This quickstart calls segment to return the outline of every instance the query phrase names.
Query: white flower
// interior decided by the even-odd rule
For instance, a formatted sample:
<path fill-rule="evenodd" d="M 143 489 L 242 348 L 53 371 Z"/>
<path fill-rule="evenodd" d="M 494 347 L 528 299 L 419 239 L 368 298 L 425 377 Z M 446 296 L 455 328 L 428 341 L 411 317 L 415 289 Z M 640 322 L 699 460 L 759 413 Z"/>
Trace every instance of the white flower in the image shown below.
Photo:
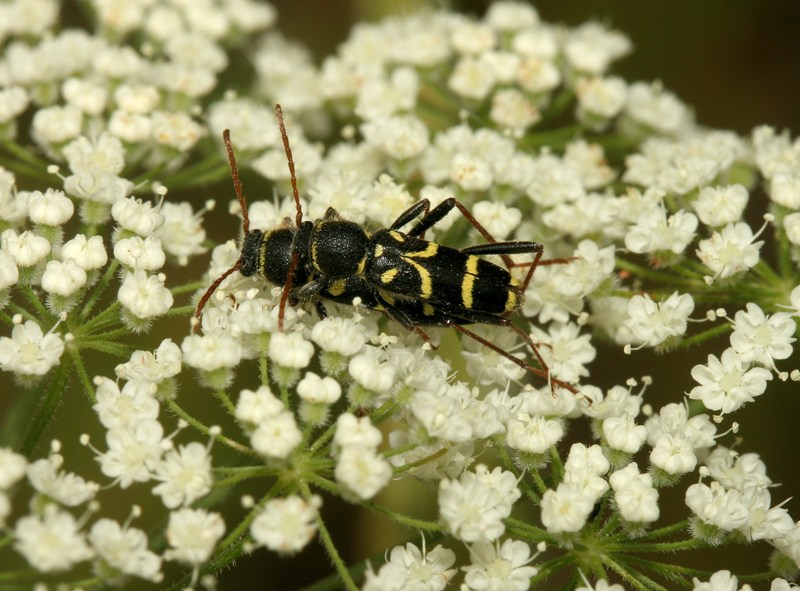
<path fill-rule="evenodd" d="M 0 490 L 7 490 L 25 475 L 27 467 L 27 461 L 24 455 L 18 454 L 7 448 L 0 448 Z"/>
<path fill-rule="evenodd" d="M 637 464 L 632 462 L 624 468 L 613 473 L 609 478 L 609 482 L 614 491 L 615 502 L 621 516 L 627 521 L 633 523 L 650 523 L 655 521 L 659 518 L 658 496 L 658 490 L 652 486 L 652 477 L 648 474 L 640 474 Z"/>
<path fill-rule="evenodd" d="M 151 235 L 160 227 L 164 224 L 165 218 L 163 214 L 150 202 L 143 202 L 137 199 L 131 198 L 121 199 L 113 203 L 111 210 L 112 217 L 119 223 L 121 227 L 143 237 Z"/>
<path fill-rule="evenodd" d="M 797 210 L 800 206 L 800 177 L 795 170 L 792 174 L 779 173 L 771 178 L 769 193 L 770 198 L 776 203 L 792 210 Z"/>
<path fill-rule="evenodd" d="M 383 119 L 374 119 L 366 122 L 360 127 L 365 141 L 374 146 L 391 158 L 398 160 L 405 160 L 417 156 L 428 147 L 428 129 L 423 122 L 414 116 L 395 116 Z"/>
<path fill-rule="evenodd" d="M 465 582 L 469 590 L 480 591 L 528 591 L 530 583 L 530 579 L 538 573 L 538 568 L 528 565 L 532 559 L 529 546 L 524 541 L 507 539 L 501 545 L 498 540 L 494 543 L 480 542 L 470 546 L 470 564 L 461 568 L 465 571 Z"/>
<path fill-rule="evenodd" d="M 540 110 L 518 90 L 511 88 L 495 91 L 492 97 L 492 104 L 490 112 L 490 118 L 497 126 L 517 131 L 522 131 L 538 122 L 541 118 Z"/>
<path fill-rule="evenodd" d="M 72 507 L 79 505 L 94 499 L 99 489 L 99 484 L 84 479 L 79 475 L 59 470 L 63 462 L 63 458 L 60 454 L 52 453 L 49 457 L 38 460 L 30 464 L 27 469 L 27 477 L 32 486 L 40 493 L 65 506 Z"/>
<path fill-rule="evenodd" d="M 659 251 L 668 251 L 678 255 L 682 253 L 695 236 L 698 220 L 694 214 L 681 210 L 672 215 L 668 216 L 666 210 L 662 207 L 655 206 L 642 213 L 636 221 L 635 225 L 630 228 L 625 236 L 625 246 L 631 251 L 637 253 L 655 253 Z"/>
<path fill-rule="evenodd" d="M 772 315 L 765 315 L 761 308 L 754 303 L 750 302 L 746 304 L 746 310 L 739 310 L 734 317 L 733 331 L 730 337 L 731 346 L 744 362 L 755 362 L 771 368 L 775 368 L 774 361 L 788 358 L 792 352 L 792 344 L 795 340 L 796 323 L 789 313 L 779 312 Z"/>
<path fill-rule="evenodd" d="M 695 468 L 697 460 L 692 443 L 687 436 L 668 433 L 664 433 L 657 438 L 649 459 L 653 465 L 672 475 L 683 474 L 691 471 Z"/>
<path fill-rule="evenodd" d="M 91 559 L 94 553 L 86 543 L 84 534 L 79 531 L 79 525 L 72 515 L 59 509 L 54 503 L 46 506 L 43 516 L 26 516 L 19 519 L 15 525 L 14 534 L 15 539 L 14 548 L 21 553 L 32 567 L 41 572 L 64 571 L 78 563 Z"/>
<path fill-rule="evenodd" d="M 641 448 L 647 437 L 647 428 L 643 425 L 637 425 L 632 417 L 626 413 L 621 416 L 609 417 L 603 420 L 602 425 L 603 436 L 605 440 L 611 448 L 631 454 L 635 453 Z"/>
<path fill-rule="evenodd" d="M 731 531 L 745 526 L 749 518 L 749 511 L 739 491 L 725 489 L 721 484 L 712 481 L 710 486 L 700 483 L 695 483 L 687 488 L 685 496 L 686 505 L 704 522 L 717 527 L 725 531 Z"/>
<path fill-rule="evenodd" d="M 451 550 L 438 545 L 426 553 L 423 540 L 423 551 L 413 544 L 408 542 L 405 546 L 396 546 L 392 548 L 387 561 L 380 569 L 377 574 L 372 571 L 371 564 L 368 564 L 365 581 L 361 591 L 380 591 L 408 589 L 413 589 L 421 591 L 444 591 L 448 583 L 456 573 L 456 569 L 451 568 L 455 561 L 455 553 Z"/>
<path fill-rule="evenodd" d="M 72 201 L 65 195 L 63 191 L 51 189 L 48 189 L 43 193 L 39 191 L 34 191 L 28 194 L 28 210 L 30 219 L 33 223 L 51 226 L 59 226 L 67 222 L 72 216 L 74 212 L 74 206 Z"/>
<path fill-rule="evenodd" d="M 33 118 L 31 132 L 36 141 L 43 144 L 55 144 L 62 143 L 74 138 L 80 133 L 83 122 L 83 114 L 79 109 L 71 105 L 56 105 L 38 109 Z"/>
<path fill-rule="evenodd" d="M 166 256 L 162 248 L 161 240 L 155 236 L 151 235 L 144 238 L 136 236 L 119 240 L 114 246 L 114 256 L 121 264 L 134 270 L 139 269 L 147 271 L 154 271 L 160 269 L 164 264 L 166 260 Z"/>
<path fill-rule="evenodd" d="M 69 164 L 70 170 L 74 173 L 103 173 L 111 175 L 118 175 L 123 171 L 125 164 L 125 149 L 119 139 L 107 133 L 100 133 L 96 138 L 92 139 L 82 136 L 69 143 L 62 151 Z"/>
<path fill-rule="evenodd" d="M 202 212 L 195 214 L 188 202 L 173 203 L 167 202 L 162 205 L 160 212 L 164 217 L 164 223 L 156 232 L 166 252 L 177 259 L 179 265 L 186 265 L 190 256 L 205 253 L 207 249 L 203 244 L 206 239 L 206 233 L 201 224 L 201 218 Z"/>
<path fill-rule="evenodd" d="M 30 267 L 36 264 L 49 254 L 51 250 L 51 244 L 46 238 L 36 235 L 31 231 L 25 231 L 18 235 L 11 229 L 6 229 L 0 236 L 3 251 L 14 257 L 17 266 L 22 267 Z"/>
<path fill-rule="evenodd" d="M 165 278 L 163 274 L 155 275 L 148 275 L 144 270 L 138 269 L 133 272 L 126 272 L 118 293 L 118 301 L 130 312 L 139 319 L 146 319 L 161 315 L 167 312 L 172 305 L 174 300 L 172 294 L 164 285 Z"/>
<path fill-rule="evenodd" d="M 564 424 L 562 420 L 552 420 L 540 415 L 530 416 L 525 413 L 519 413 L 506 424 L 506 441 L 509 446 L 523 452 L 538 454 L 543 454 L 562 439 L 565 433 Z"/>
<path fill-rule="evenodd" d="M 605 119 L 609 119 L 618 115 L 624 106 L 627 98 L 627 85 L 623 79 L 616 77 L 592 77 L 578 79 L 575 90 L 578 100 L 578 117 L 582 119 L 588 117 L 599 117 Z"/>
<path fill-rule="evenodd" d="M 263 385 L 255 391 L 247 390 L 242 390 L 238 399 L 235 411 L 235 415 L 236 419 L 246 424 L 250 429 L 262 423 L 269 418 L 277 415 L 286 409 L 281 400 L 274 396 L 267 386 Z"/>
<path fill-rule="evenodd" d="M 796 212 L 785 216 L 783 219 L 783 226 L 788 240 L 794 245 L 800 245 L 800 212 Z"/>
<path fill-rule="evenodd" d="M 14 257 L 4 251 L 0 250 L 0 290 L 3 290 L 16 284 L 19 279 L 19 271 Z"/>
<path fill-rule="evenodd" d="M 128 362 L 115 366 L 116 377 L 127 380 L 157 383 L 180 373 L 182 358 L 180 348 L 169 338 L 165 338 L 154 352 L 138 350 L 134 352 Z"/>
<path fill-rule="evenodd" d="M 759 261 L 759 252 L 764 241 L 753 242 L 755 238 L 750 227 L 744 221 L 734 224 L 728 224 L 719 232 L 714 232 L 710 238 L 699 242 L 699 247 L 696 252 L 699 259 L 714 273 L 714 277 L 724 279 L 753 267 Z"/>
<path fill-rule="evenodd" d="M 749 198 L 747 188 L 739 184 L 735 185 L 702 187 L 697 198 L 692 205 L 700 220 L 706 225 L 717 227 L 737 222 L 741 219 Z"/>
<path fill-rule="evenodd" d="M 739 589 L 737 577 L 727 570 L 721 570 L 714 573 L 710 578 L 708 582 L 701 582 L 697 577 L 693 577 L 693 591 L 736 591 Z"/>
<path fill-rule="evenodd" d="M 707 409 L 725 414 L 735 411 L 765 392 L 767 382 L 773 378 L 771 372 L 763 367 L 748 368 L 749 364 L 740 357 L 733 348 L 726 348 L 720 358 L 710 354 L 706 365 L 697 365 L 692 368 L 691 375 L 700 385 L 693 388 L 689 394 L 690 398 L 703 401 Z"/>
<path fill-rule="evenodd" d="M 377 449 L 383 440 L 383 436 L 380 430 L 372 425 L 369 416 L 357 417 L 351 413 L 346 412 L 341 414 L 337 419 L 336 426 L 336 431 L 334 435 L 334 444 L 340 448 L 355 446 L 359 447 Z"/>
<path fill-rule="evenodd" d="M 166 532 L 166 538 L 172 548 L 165 551 L 164 558 L 168 560 L 176 560 L 197 566 L 207 560 L 225 531 L 225 524 L 221 516 L 217 513 L 212 513 L 202 509 L 194 509 L 185 508 L 170 512 L 169 521 Z"/>
<path fill-rule="evenodd" d="M 627 114 L 635 121 L 651 128 L 657 132 L 665 134 L 677 134 L 690 126 L 692 117 L 688 108 L 673 94 L 664 90 L 659 83 L 650 84 L 638 82 L 630 85 L 626 107 Z"/>
<path fill-rule="evenodd" d="M 304 339 L 302 333 L 298 332 L 279 332 L 271 335 L 269 345 L 269 355 L 270 359 L 280 366 L 284 367 L 300 369 L 308 366 L 314 354 L 314 347 L 312 343 Z"/>
<path fill-rule="evenodd" d="M 539 348 L 539 352 L 549 368 L 551 374 L 567 383 L 577 383 L 581 377 L 589 376 L 589 372 L 584 365 L 593 361 L 597 353 L 591 342 L 591 334 L 580 335 L 580 328 L 576 323 L 569 323 L 554 323 L 549 326 L 547 333 L 535 327 L 531 335 L 535 343 L 543 343 Z"/>
<path fill-rule="evenodd" d="M 120 526 L 117 522 L 110 519 L 102 518 L 93 524 L 88 537 L 90 543 L 99 557 L 110 566 L 122 573 L 153 581 L 160 581 L 161 557 L 148 550 L 148 538 L 144 531 L 134 528 Z"/>
<path fill-rule="evenodd" d="M 635 341 L 651 347 L 657 346 L 669 338 L 681 336 L 687 330 L 687 321 L 694 308 L 694 302 L 690 294 L 679 294 L 675 292 L 665 300 L 657 303 L 653 302 L 648 295 L 635 295 L 629 300 L 628 311 L 629 318 L 624 325 Z"/>
<path fill-rule="evenodd" d="M 103 267 L 107 263 L 108 257 L 103 242 L 102 236 L 96 235 L 89 238 L 82 234 L 78 234 L 62 246 L 61 255 L 64 260 L 68 259 L 73 260 L 86 271 Z"/>
<path fill-rule="evenodd" d="M 154 139 L 158 142 L 182 152 L 188 152 L 199 140 L 205 134 L 202 126 L 192 120 L 188 115 L 181 112 L 173 112 L 157 111 L 152 114 L 152 131 Z"/>
<path fill-rule="evenodd" d="M 71 259 L 63 261 L 49 260 L 41 279 L 41 286 L 44 291 L 50 294 L 67 297 L 75 293 L 86 285 L 87 279 L 86 271 L 75 261 Z"/>
<path fill-rule="evenodd" d="M 623 56 L 629 52 L 632 46 L 630 40 L 620 32 L 608 30 L 605 26 L 598 23 L 588 22 L 570 31 L 567 36 L 564 46 L 564 54 L 571 66 L 579 71 L 600 76 L 607 69 L 611 62 Z"/>
<path fill-rule="evenodd" d="M 157 420 L 141 420 L 133 424 L 112 428 L 106 434 L 107 451 L 98 458 L 101 465 L 101 471 L 107 476 L 114 478 L 120 488 L 126 488 L 135 482 L 145 482 L 151 479 L 153 471 L 160 461 L 164 448 L 163 428 Z"/>
<path fill-rule="evenodd" d="M 107 378 L 96 378 L 96 402 L 93 408 L 98 415 L 101 423 L 108 429 L 112 429 L 116 427 L 133 426 L 141 420 L 155 420 L 158 416 L 160 408 L 158 401 L 154 397 L 156 386 L 152 383 L 139 381 L 126 383 L 121 391 L 117 383 Z"/>
<path fill-rule="evenodd" d="M 545 492 L 541 501 L 541 519 L 543 524 L 550 533 L 555 534 L 567 532 L 577 532 L 584 526 L 594 506 L 596 500 L 594 496 L 585 492 L 580 485 L 562 483 L 554 490 L 550 489 Z"/>
<path fill-rule="evenodd" d="M 518 209 L 514 207 L 509 207 L 502 203 L 488 200 L 475 202 L 471 209 L 476 219 L 480 220 L 485 229 L 497 240 L 503 240 L 509 237 L 513 231 L 517 228 L 522 220 L 522 212 Z"/>
<path fill-rule="evenodd" d="M 442 479 L 439 484 L 439 513 L 451 533 L 457 538 L 466 542 L 485 542 L 497 540 L 506 531 L 502 520 L 510 514 L 514 501 L 521 495 L 515 484 L 509 488 L 499 488 L 502 478 L 508 474 L 515 483 L 513 474 L 501 471 L 498 467 L 491 475 L 484 466 L 476 466 L 476 472 L 465 471 L 458 480 Z"/>
<path fill-rule="evenodd" d="M 265 505 L 263 509 L 255 518 L 250 527 L 250 532 L 255 542 L 282 554 L 294 554 L 303 549 L 311 540 L 317 532 L 316 518 L 322 503 L 322 498 L 314 494 L 308 502 L 295 494 L 287 497 L 270 499 Z"/>
<path fill-rule="evenodd" d="M 173 449 L 167 452 L 162 460 L 155 465 L 155 478 L 162 483 L 153 488 L 153 494 L 160 495 L 165 506 L 169 509 L 173 509 L 182 505 L 188 505 L 210 492 L 213 481 L 211 470 L 211 461 L 208 448 L 198 442 L 192 442 L 186 445 L 180 445 L 177 450 Z"/>
<path fill-rule="evenodd" d="M 464 56 L 458 60 L 448 81 L 448 87 L 457 94 L 468 99 L 481 100 L 488 96 L 497 81 L 493 71 L 481 57 Z"/>
<path fill-rule="evenodd" d="M 315 403 L 329 405 L 333 404 L 341 397 L 341 385 L 337 381 L 330 377 L 326 377 L 322 378 L 314 372 L 306 372 L 304 376 L 298 383 L 296 388 L 298 396 L 303 400 L 310 403 Z"/>
<path fill-rule="evenodd" d="M 359 352 L 367 342 L 367 336 L 361 326 L 354 320 L 342 317 L 330 316 L 315 323 L 311 331 L 311 338 L 323 351 L 337 353 L 347 357 L 351 357 Z"/>
<path fill-rule="evenodd" d="M 64 351 L 64 342 L 58 332 L 50 332 L 44 334 L 38 324 L 30 319 L 23 324 L 16 324 L 12 331 L 11 337 L 0 337 L 0 366 L 3 370 L 25 375 L 44 375 L 54 366 L 58 364 Z"/>
<path fill-rule="evenodd" d="M 370 391 L 381 393 L 388 392 L 395 385 L 396 371 L 395 367 L 389 363 L 381 359 L 380 350 L 373 348 L 367 348 L 361 353 L 353 357 L 348 364 L 348 370 L 354 381 Z"/>
<path fill-rule="evenodd" d="M 283 410 L 275 414 L 264 418 L 256 427 L 250 435 L 251 444 L 256 451 L 267 458 L 278 459 L 286 459 L 289 455 L 303 440 L 303 435 L 297 424 L 294 414 L 288 410 Z"/>
<path fill-rule="evenodd" d="M 458 442 L 467 441 L 473 437 L 470 417 L 467 412 L 467 407 L 471 399 L 468 389 L 462 386 L 448 386 L 435 391 L 421 390 L 414 393 L 409 408 L 414 416 L 426 430 L 428 435 L 447 441 Z"/>
<path fill-rule="evenodd" d="M 388 461 L 379 453 L 372 449 L 356 445 L 350 445 L 340 450 L 334 473 L 336 480 L 359 499 L 366 500 L 371 498 L 386 486 L 392 477 L 392 468 Z"/>

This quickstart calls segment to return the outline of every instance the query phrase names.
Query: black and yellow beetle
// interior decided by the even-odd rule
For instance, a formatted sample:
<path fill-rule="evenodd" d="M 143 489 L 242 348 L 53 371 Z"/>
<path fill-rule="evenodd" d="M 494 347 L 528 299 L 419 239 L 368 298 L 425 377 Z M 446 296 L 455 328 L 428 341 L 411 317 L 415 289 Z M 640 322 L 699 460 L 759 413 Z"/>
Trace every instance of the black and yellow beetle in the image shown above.
<path fill-rule="evenodd" d="M 278 228 L 270 231 L 250 230 L 247 210 L 228 130 L 223 133 L 236 193 L 242 209 L 244 240 L 239 261 L 213 282 L 198 303 L 195 315 L 197 327 L 204 307 L 211 295 L 225 278 L 237 270 L 247 277 L 256 274 L 271 283 L 283 286 L 279 312 L 279 327 L 282 331 L 285 306 L 314 299 L 321 318 L 328 315 L 320 298 L 347 304 L 358 298 L 363 306 L 380 311 L 428 340 L 421 326 L 449 326 L 474 339 L 523 368 L 548 380 L 552 387 L 561 387 L 576 393 L 573 386 L 550 376 L 547 366 L 529 335 L 510 320 L 508 316 L 522 308 L 525 290 L 542 258 L 543 248 L 540 243 L 523 241 L 497 242 L 459 201 L 450 197 L 432 209 L 425 198 L 406 210 L 387 228 L 371 232 L 357 223 L 344 219 L 331 207 L 320 221 L 303 221 L 294 165 L 280 106 L 275 109 L 286 153 L 297 212 L 294 226 L 288 219 Z M 489 242 L 457 250 L 425 239 L 424 234 L 456 207 Z M 463 326 L 472 323 L 500 325 L 512 329 L 524 340 L 536 357 L 540 367 L 532 366 Z M 508 270 L 481 258 L 480 255 L 500 255 L 509 268 L 514 266 L 509 254 L 534 254 L 523 282 L 517 281 Z M 401 230 L 415 220 L 415 224 L 406 233 Z M 545 263 L 565 262 L 551 259 Z"/>

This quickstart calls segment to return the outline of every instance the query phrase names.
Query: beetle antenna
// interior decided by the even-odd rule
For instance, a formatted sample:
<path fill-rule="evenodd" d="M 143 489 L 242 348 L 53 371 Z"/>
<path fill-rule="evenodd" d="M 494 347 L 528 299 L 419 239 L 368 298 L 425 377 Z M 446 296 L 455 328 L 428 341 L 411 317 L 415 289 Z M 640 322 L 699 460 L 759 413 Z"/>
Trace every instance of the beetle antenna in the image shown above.
<path fill-rule="evenodd" d="M 275 104 L 275 111 L 279 126 L 289 169 L 293 194 L 296 206 L 296 224 L 299 229 L 302 222 L 302 208 L 300 202 L 293 157 L 286 130 L 282 110 L 280 104 Z"/>
<path fill-rule="evenodd" d="M 292 153 L 284 121 L 282 110 L 280 104 L 275 104 L 275 111 L 280 130 L 289 169 L 292 189 L 296 207 L 296 224 L 298 231 L 302 223 L 302 209 L 300 201 Z M 297 251 L 293 244 L 290 264 L 281 296 L 279 307 L 278 322 L 278 330 L 282 333 L 285 314 L 285 308 L 287 303 L 290 290 L 293 283 L 299 256 Z"/>
<path fill-rule="evenodd" d="M 245 200 L 236 162 L 230 138 L 230 131 L 226 128 L 223 132 L 223 140 L 227 151 L 231 173 L 235 191 L 241 207 L 243 215 L 243 232 L 245 236 L 249 233 L 249 219 L 247 205 Z"/>
<path fill-rule="evenodd" d="M 249 219 L 247 206 L 239 176 L 237 164 L 231 142 L 229 129 L 223 130 L 223 140 L 228 156 L 231 174 L 233 181 L 235 191 L 242 210 L 243 218 L 243 232 L 245 236 L 249 233 Z M 210 298 L 222 282 L 230 275 L 241 267 L 241 258 L 236 264 L 227 270 L 211 284 L 198 303 L 193 318 L 193 332 L 199 332 L 201 315 L 204 308 Z"/>

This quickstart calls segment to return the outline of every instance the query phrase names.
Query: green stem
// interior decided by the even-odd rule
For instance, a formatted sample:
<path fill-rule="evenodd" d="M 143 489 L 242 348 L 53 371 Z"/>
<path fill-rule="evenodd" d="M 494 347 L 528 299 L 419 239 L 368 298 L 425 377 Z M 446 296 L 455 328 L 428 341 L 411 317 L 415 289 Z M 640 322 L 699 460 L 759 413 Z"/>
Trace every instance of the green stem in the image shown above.
<path fill-rule="evenodd" d="M 30 456 L 44 431 L 57 412 L 69 382 L 69 363 L 62 362 L 56 368 L 48 389 L 40 401 L 40 405 L 32 419 L 28 423 L 28 429 L 19 447 L 20 453 Z"/>
<path fill-rule="evenodd" d="M 341 580 L 349 591 L 358 591 L 358 588 L 351 576 L 347 567 L 341 557 L 319 512 L 316 512 L 316 521 L 320 537 L 326 550 L 338 573 Z M 303 481 L 299 481 L 299 488 L 301 493 L 307 502 L 312 503 L 312 493 L 307 483 Z"/>
<path fill-rule="evenodd" d="M 80 319 L 87 319 L 97 302 L 108 287 L 111 280 L 115 275 L 119 264 L 118 259 L 112 259 L 112 260 L 105 272 L 98 283 L 92 291 L 92 294 L 84 306 L 79 315 Z"/>
<path fill-rule="evenodd" d="M 169 409 L 179 417 L 185 420 L 189 424 L 202 433 L 210 436 L 208 427 L 190 415 L 184 410 L 173 400 L 169 400 L 167 403 Z M 239 452 L 252 457 L 260 458 L 260 455 L 254 450 L 221 434 L 214 436 L 215 440 Z"/>
<path fill-rule="evenodd" d="M 79 379 L 83 386 L 86 395 L 90 403 L 93 404 L 96 402 L 96 394 L 91 380 L 89 377 L 78 349 L 71 347 L 67 347 L 74 367 Z"/>

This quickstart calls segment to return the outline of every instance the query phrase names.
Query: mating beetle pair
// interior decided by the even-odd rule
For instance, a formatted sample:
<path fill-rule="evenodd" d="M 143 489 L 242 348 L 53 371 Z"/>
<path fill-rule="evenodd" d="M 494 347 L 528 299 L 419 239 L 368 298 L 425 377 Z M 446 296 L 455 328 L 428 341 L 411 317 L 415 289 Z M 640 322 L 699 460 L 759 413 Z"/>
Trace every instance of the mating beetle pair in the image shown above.
<path fill-rule="evenodd" d="M 379 310 L 428 341 L 422 326 L 449 326 L 472 338 L 530 372 L 547 379 L 552 387 L 561 387 L 575 393 L 575 387 L 553 377 L 529 335 L 510 320 L 509 316 L 522 306 L 525 291 L 543 254 L 541 243 L 522 241 L 497 242 L 459 201 L 450 197 L 432 209 L 427 199 L 421 200 L 402 213 L 388 228 L 370 232 L 360 225 L 344 219 L 331 207 L 320 221 L 303 221 L 294 164 L 280 106 L 276 105 L 275 110 L 287 158 L 296 209 L 295 226 L 287 219 L 279 228 L 270 231 L 250 230 L 247 210 L 228 129 L 223 134 L 235 189 L 243 214 L 244 240 L 239 261 L 213 282 L 199 302 L 195 313 L 196 325 L 209 298 L 224 279 L 237 270 L 246 276 L 257 274 L 269 282 L 283 287 L 278 320 L 281 331 L 286 306 L 314 299 L 320 317 L 327 315 L 322 298 L 350 305 L 356 297 L 368 308 Z M 425 233 L 456 207 L 489 242 L 457 250 L 424 239 Z M 512 355 L 464 326 L 473 323 L 500 325 L 514 330 L 537 357 L 539 368 Z M 480 258 L 480 255 L 501 255 L 508 269 L 514 266 L 509 254 L 534 254 L 524 279 L 520 284 L 508 270 Z M 406 232 L 400 230 L 415 220 L 415 224 Z M 544 263 L 566 262 L 557 258 Z"/>

